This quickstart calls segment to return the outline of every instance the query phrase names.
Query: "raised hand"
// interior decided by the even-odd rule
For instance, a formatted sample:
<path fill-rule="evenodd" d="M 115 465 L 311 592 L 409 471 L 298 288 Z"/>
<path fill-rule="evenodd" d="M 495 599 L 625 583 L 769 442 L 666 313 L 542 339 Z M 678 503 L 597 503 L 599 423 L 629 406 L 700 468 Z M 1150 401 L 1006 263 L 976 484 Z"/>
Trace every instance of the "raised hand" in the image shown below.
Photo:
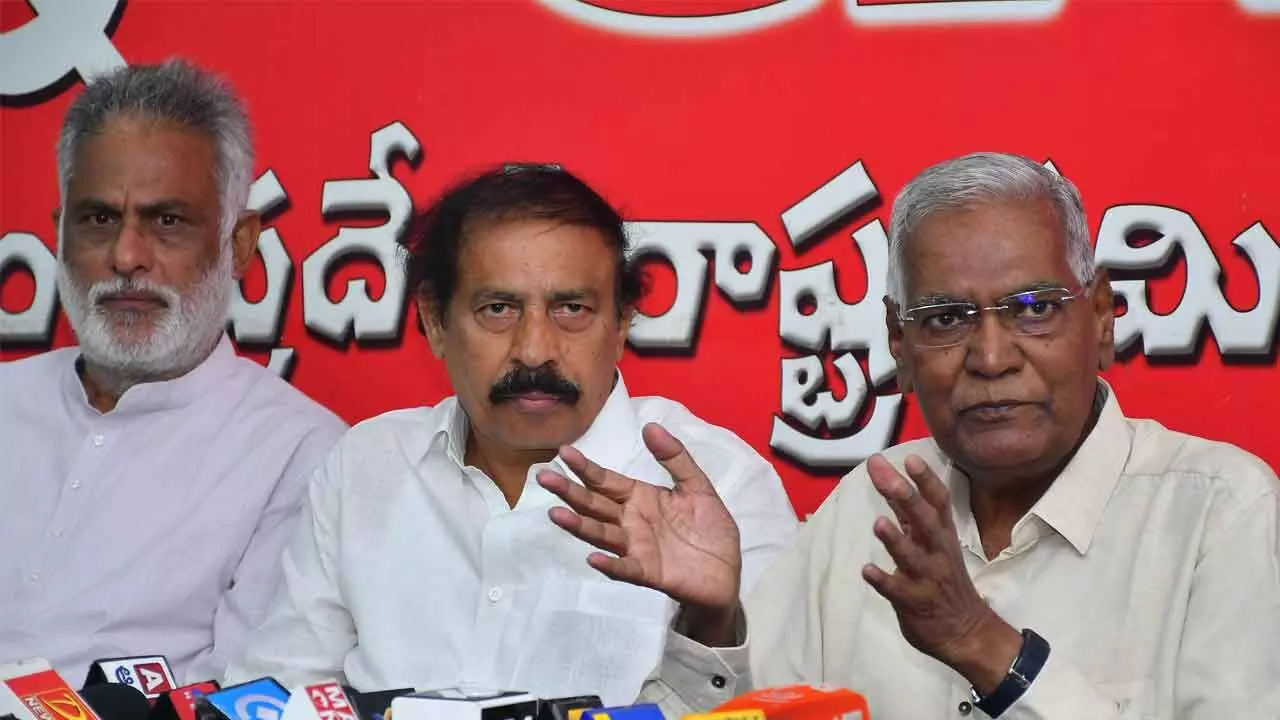
<path fill-rule="evenodd" d="M 886 499 L 898 520 L 898 526 L 883 516 L 874 521 L 873 531 L 898 566 L 892 574 L 870 563 L 863 568 L 863 578 L 894 607 L 903 637 L 915 648 L 956 669 L 985 694 L 1002 679 L 1021 645 L 1021 634 L 1002 620 L 983 600 L 967 572 L 952 515 L 948 489 L 923 460 L 913 454 L 904 461 L 910 481 L 881 456 L 873 456 L 866 463 L 874 488 Z"/>
<path fill-rule="evenodd" d="M 679 440 L 658 425 L 650 423 L 641 431 L 646 447 L 675 480 L 673 489 L 651 485 L 601 467 L 573 448 L 562 448 L 560 458 L 583 481 L 581 485 L 550 469 L 539 472 L 537 481 L 569 506 L 550 509 L 551 520 L 566 531 L 606 552 L 594 552 L 586 559 L 591 566 L 612 579 L 657 589 L 694 611 L 736 613 L 740 581 L 741 557 L 738 528 L 714 488 Z"/>

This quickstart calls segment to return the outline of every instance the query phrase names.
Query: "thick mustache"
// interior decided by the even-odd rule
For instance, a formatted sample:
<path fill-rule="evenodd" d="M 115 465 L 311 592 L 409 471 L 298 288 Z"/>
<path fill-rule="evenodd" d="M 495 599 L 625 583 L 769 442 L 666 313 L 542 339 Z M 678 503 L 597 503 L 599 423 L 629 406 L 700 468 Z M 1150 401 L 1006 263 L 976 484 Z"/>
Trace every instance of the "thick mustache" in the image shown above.
<path fill-rule="evenodd" d="M 497 404 L 533 393 L 538 393 L 554 397 L 570 404 L 576 403 L 580 395 L 580 390 L 577 385 L 560 375 L 547 364 L 534 368 L 519 366 L 512 369 L 492 387 L 489 397 L 490 403 Z"/>

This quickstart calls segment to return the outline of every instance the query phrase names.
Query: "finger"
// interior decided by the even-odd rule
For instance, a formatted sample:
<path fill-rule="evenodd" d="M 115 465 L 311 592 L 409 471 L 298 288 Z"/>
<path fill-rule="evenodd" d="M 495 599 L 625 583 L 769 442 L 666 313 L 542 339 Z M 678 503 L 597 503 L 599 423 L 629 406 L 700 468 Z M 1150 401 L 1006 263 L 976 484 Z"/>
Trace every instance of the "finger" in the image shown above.
<path fill-rule="evenodd" d="M 694 493 L 715 493 L 714 488 L 702 470 L 693 459 L 683 444 L 658 423 L 648 423 L 642 430 L 642 436 L 647 447 L 653 456 L 659 461 L 672 477 L 677 489 Z"/>
<path fill-rule="evenodd" d="M 611 579 L 645 587 L 652 587 L 642 570 L 642 565 L 635 558 L 616 557 L 600 553 L 593 553 L 586 558 L 589 565 Z"/>
<path fill-rule="evenodd" d="M 906 535 L 887 518 L 879 517 L 873 524 L 873 531 L 894 561 L 899 571 L 912 576 L 919 576 L 925 568 L 925 561 L 926 551 L 913 540 Z"/>
<path fill-rule="evenodd" d="M 874 590 L 892 604 L 896 605 L 904 595 L 902 587 L 904 580 L 887 572 L 873 564 L 867 564 L 862 567 L 862 577 Z"/>
<path fill-rule="evenodd" d="M 909 455 L 904 462 L 904 466 L 909 476 L 916 484 L 922 498 L 932 506 L 937 514 L 941 526 L 949 530 L 954 528 L 951 506 L 950 492 L 946 485 L 927 463 L 917 455 Z"/>
<path fill-rule="evenodd" d="M 548 511 L 548 515 L 555 524 L 579 539 L 605 551 L 620 555 L 625 553 L 627 548 L 626 535 L 619 526 L 582 516 L 566 508 L 554 507 Z"/>
<path fill-rule="evenodd" d="M 602 467 L 589 459 L 577 449 L 569 446 L 560 447 L 559 457 L 582 481 L 586 487 L 601 494 L 607 499 L 621 503 L 627 500 L 636 481 L 630 478 Z"/>
<path fill-rule="evenodd" d="M 900 473 L 883 456 L 875 455 L 867 461 L 868 473 L 876 490 L 885 498 L 905 532 L 923 542 L 934 543 L 941 535 L 937 514 L 932 505 L 925 501 L 912 482 Z"/>
<path fill-rule="evenodd" d="M 568 506 L 581 515 L 602 521 L 616 524 L 621 516 L 621 506 L 616 502 L 573 481 L 552 469 L 543 469 L 536 474 L 536 481 L 544 488 L 564 501 Z"/>

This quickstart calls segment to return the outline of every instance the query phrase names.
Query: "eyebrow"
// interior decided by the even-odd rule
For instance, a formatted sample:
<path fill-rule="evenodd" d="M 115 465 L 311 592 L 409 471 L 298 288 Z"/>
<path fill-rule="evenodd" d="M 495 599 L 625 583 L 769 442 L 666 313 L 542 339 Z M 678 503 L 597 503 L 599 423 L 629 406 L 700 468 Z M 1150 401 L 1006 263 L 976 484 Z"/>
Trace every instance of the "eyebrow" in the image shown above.
<path fill-rule="evenodd" d="M 493 288 L 488 288 L 482 287 L 474 292 L 471 297 L 472 302 L 491 301 L 514 303 L 521 301 L 522 297 L 515 292 Z"/>
<path fill-rule="evenodd" d="M 164 199 L 137 207 L 139 214 L 149 217 L 169 213 L 179 212 L 189 214 L 195 214 L 196 206 L 180 199 Z M 98 198 L 84 198 L 73 205 L 74 212 L 100 211 L 123 212 L 117 204 Z"/>
<path fill-rule="evenodd" d="M 597 297 L 597 293 L 593 290 L 583 289 L 573 289 L 575 290 L 555 291 L 550 296 L 551 302 L 571 302 L 583 300 L 593 300 Z"/>

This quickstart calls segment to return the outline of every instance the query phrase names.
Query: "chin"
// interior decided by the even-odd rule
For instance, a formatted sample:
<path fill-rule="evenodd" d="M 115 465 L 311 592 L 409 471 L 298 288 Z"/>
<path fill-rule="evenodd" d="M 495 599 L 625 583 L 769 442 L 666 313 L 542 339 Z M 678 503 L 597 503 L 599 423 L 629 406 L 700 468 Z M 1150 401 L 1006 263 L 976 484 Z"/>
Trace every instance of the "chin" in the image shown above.
<path fill-rule="evenodd" d="M 979 468 L 1002 469 L 1036 466 L 1043 464 L 1048 448 L 1048 443 L 1045 439 L 1031 436 L 1024 432 L 1008 431 L 989 431 L 962 437 L 958 440 L 964 464 Z"/>

